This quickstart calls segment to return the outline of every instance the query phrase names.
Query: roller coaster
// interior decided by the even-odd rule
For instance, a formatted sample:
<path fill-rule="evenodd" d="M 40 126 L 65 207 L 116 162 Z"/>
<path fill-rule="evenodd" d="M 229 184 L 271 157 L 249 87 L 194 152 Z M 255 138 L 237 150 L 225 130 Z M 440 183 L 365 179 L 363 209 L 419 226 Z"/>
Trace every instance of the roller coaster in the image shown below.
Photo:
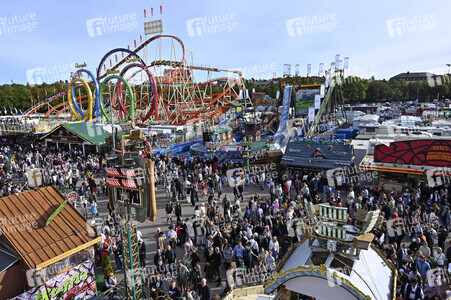
<path fill-rule="evenodd" d="M 186 49 L 181 39 L 175 36 L 159 34 L 147 39 L 133 51 L 126 48 L 116 48 L 106 53 L 100 61 L 95 74 L 87 69 L 80 69 L 73 73 L 67 89 L 36 104 L 26 111 L 24 115 L 31 115 L 47 108 L 46 117 L 54 116 L 59 117 L 70 112 L 72 119 L 82 121 L 94 121 L 102 123 L 118 123 L 131 121 L 140 125 L 160 124 L 177 125 L 206 121 L 213 122 L 219 121 L 220 116 L 225 112 L 224 108 L 227 104 L 235 102 L 239 96 L 239 90 L 243 89 L 241 72 L 196 65 L 192 63 L 192 52 Z M 203 82 L 196 82 L 194 71 L 205 71 L 207 75 Z M 145 59 L 154 48 L 155 58 L 150 63 L 146 64 Z M 211 74 L 222 74 L 227 74 L 216 78 L 210 78 Z M 82 79 L 85 74 L 90 80 Z"/>

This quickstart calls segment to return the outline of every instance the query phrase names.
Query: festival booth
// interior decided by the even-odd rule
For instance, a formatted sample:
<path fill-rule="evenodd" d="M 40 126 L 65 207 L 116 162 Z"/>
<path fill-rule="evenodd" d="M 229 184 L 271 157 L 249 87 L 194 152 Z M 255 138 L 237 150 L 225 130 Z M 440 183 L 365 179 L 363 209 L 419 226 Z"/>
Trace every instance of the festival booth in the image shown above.
<path fill-rule="evenodd" d="M 359 166 L 360 169 L 378 172 L 378 176 L 374 176 L 373 185 L 383 185 L 389 189 L 393 188 L 400 192 L 401 185 L 406 182 L 419 181 L 426 181 L 431 186 L 438 186 L 448 182 L 447 178 L 451 175 L 451 139 L 435 139 L 433 140 L 412 140 L 398 141 L 388 144 L 380 144 L 375 146 L 374 155 L 368 155 L 364 157 Z"/>
<path fill-rule="evenodd" d="M 99 152 L 99 147 L 106 144 L 105 141 L 111 134 L 110 132 L 104 129 L 102 125 L 97 125 L 92 122 L 75 122 L 69 123 L 62 124 L 40 138 L 41 140 L 45 142 L 46 146 L 53 144 L 58 148 L 62 145 L 67 145 L 70 152 L 74 146 L 82 150 L 82 151 L 85 156 L 85 149 L 87 148 L 93 151 Z"/>
<path fill-rule="evenodd" d="M 23 300 L 42 299 L 46 300 L 55 299 L 59 292 L 64 292 L 64 298 L 71 295 L 77 295 L 81 297 L 90 297 L 96 294 L 94 254 L 94 244 L 101 242 L 101 237 L 96 237 L 95 233 L 75 208 L 68 204 L 64 197 L 54 187 L 45 187 L 40 189 L 0 198 L 0 229 L 2 233 L 0 240 L 0 255 L 2 262 L 0 277 L 2 283 L 0 287 L 0 299 L 6 299 L 11 298 Z M 4 265 L 3 257 L 9 258 Z"/>
<path fill-rule="evenodd" d="M 352 145 L 346 144 L 336 144 L 312 142 L 289 142 L 281 161 L 281 164 L 293 169 L 314 170 L 316 171 L 321 170 L 325 170 L 343 167 L 352 167 L 354 163 L 354 153 Z"/>

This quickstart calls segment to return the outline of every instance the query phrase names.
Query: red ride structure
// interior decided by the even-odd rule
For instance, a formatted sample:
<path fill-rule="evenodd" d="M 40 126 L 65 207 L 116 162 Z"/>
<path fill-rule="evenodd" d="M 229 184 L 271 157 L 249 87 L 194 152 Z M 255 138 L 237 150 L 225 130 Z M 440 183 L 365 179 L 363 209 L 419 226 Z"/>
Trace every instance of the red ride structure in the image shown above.
<path fill-rule="evenodd" d="M 225 106 L 238 100 L 239 90 L 243 89 L 241 72 L 205 66 L 193 65 L 191 51 L 185 49 L 183 42 L 178 37 L 171 35 L 156 35 L 146 40 L 133 51 L 123 48 L 112 49 L 101 60 L 97 69 L 97 80 L 100 87 L 103 79 L 112 73 L 119 73 L 132 87 L 134 95 L 136 122 L 142 125 L 158 124 L 179 125 L 204 121 L 216 123 L 224 112 Z M 105 99 L 100 99 L 101 102 L 112 103 L 113 107 L 117 114 L 126 114 L 131 106 L 129 102 L 130 95 L 126 93 L 123 83 L 118 82 L 110 85 L 110 90 L 104 92 Z M 67 91 L 65 91 L 46 99 L 27 110 L 26 115 L 30 115 L 47 106 L 46 118 L 52 115 L 58 116 L 68 112 Z M 77 99 L 80 105 L 87 103 L 87 99 L 79 93 Z M 63 103 L 52 106 L 52 103 L 63 97 Z M 149 57 L 154 55 L 148 64 L 142 57 Z M 194 77 L 200 75 L 203 81 L 198 83 Z M 211 74 L 218 74 L 218 78 L 211 78 Z M 111 63 L 117 61 L 117 56 L 122 58 L 116 63 Z M 75 89 L 79 89 L 78 85 Z"/>

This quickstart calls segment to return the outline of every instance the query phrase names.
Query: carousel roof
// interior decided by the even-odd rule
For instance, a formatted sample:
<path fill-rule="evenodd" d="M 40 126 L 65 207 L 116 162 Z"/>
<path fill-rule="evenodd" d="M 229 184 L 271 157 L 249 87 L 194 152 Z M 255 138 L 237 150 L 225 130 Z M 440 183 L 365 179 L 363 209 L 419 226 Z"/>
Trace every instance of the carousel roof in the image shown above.
<path fill-rule="evenodd" d="M 393 299 L 394 286 L 394 282 L 396 278 L 396 270 L 388 263 L 380 252 L 372 246 L 369 250 L 360 251 L 358 259 L 352 259 L 338 252 L 337 253 L 325 251 L 311 247 L 306 239 L 298 243 L 296 248 L 292 251 L 287 260 L 282 263 L 272 281 L 268 282 L 265 286 L 265 293 L 271 293 L 279 286 L 284 285 L 286 289 L 290 290 L 320 299 L 325 299 L 330 298 L 332 294 L 335 299 L 351 299 L 354 297 L 358 299 Z"/>
<path fill-rule="evenodd" d="M 374 237 L 371 232 L 380 218 L 379 211 L 358 211 L 353 215 L 358 226 L 349 224 L 347 208 L 329 206 L 325 204 L 315 205 L 306 201 L 304 205 L 306 212 L 306 219 L 295 219 L 289 224 L 290 230 L 295 230 L 296 234 L 305 237 L 292 247 L 278 267 L 272 280 L 265 284 L 265 293 L 270 293 L 283 285 L 285 289 L 320 299 L 330 299 L 332 294 L 334 299 L 379 299 L 393 299 L 397 274 L 395 269 L 386 259 L 371 243 Z"/>

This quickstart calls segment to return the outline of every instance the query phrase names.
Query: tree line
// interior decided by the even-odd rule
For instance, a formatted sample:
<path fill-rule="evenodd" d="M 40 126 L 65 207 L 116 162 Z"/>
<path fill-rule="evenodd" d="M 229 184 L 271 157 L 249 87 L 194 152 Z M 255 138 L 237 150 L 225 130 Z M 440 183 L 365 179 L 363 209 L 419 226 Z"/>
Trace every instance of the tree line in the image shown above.
<path fill-rule="evenodd" d="M 366 79 L 357 77 L 350 77 L 341 80 L 336 88 L 341 89 L 343 93 L 344 98 L 347 103 L 410 100 L 418 100 L 422 102 L 431 101 L 434 99 L 447 99 L 451 98 L 451 81 L 446 78 L 440 82 L 432 84 L 425 81 L 421 81 L 409 83 L 402 79 L 389 81 L 385 80 Z M 32 87 L 33 86 L 18 84 L 8 84 L 0 85 L 0 109 L 3 113 L 3 107 L 14 110 L 15 108 L 24 111 L 32 106 L 32 97 L 35 104 L 55 94 L 67 89 L 67 84 L 62 85 L 58 82 L 53 84 L 44 84 Z M 275 78 L 265 82 L 252 79 L 245 79 L 244 84 L 250 95 L 252 95 L 252 89 L 256 92 L 264 92 L 272 98 L 276 98 L 277 91 L 280 91 L 279 106 L 282 103 L 283 87 L 282 83 L 296 86 L 295 90 L 299 89 L 299 85 L 305 84 L 322 83 L 324 79 L 316 77 L 294 77 L 292 78 Z M 220 92 L 221 88 L 217 86 L 212 86 L 209 91 L 214 94 Z M 62 103 L 63 99 L 62 96 L 51 104 L 55 105 Z M 77 96 L 85 95 L 84 88 L 77 92 Z M 238 89 L 234 86 L 234 92 L 239 93 Z M 170 91 L 170 89 L 165 92 L 164 98 Z M 63 100 L 67 101 L 66 95 Z"/>

